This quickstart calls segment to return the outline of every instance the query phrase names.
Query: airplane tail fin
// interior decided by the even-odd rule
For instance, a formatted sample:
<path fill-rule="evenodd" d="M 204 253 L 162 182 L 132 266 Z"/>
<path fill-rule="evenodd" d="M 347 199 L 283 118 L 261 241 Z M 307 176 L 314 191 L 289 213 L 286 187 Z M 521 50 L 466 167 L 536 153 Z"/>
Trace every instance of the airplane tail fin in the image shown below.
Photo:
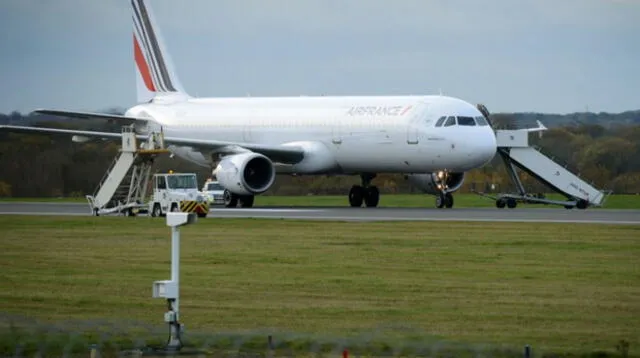
<path fill-rule="evenodd" d="M 137 97 L 138 103 L 147 102 L 158 95 L 167 94 L 179 94 L 189 97 L 179 80 L 170 57 L 164 46 L 164 42 L 151 9 L 145 0 L 131 0 L 133 24 L 133 36 L 134 58 L 137 69 L 136 73 Z"/>

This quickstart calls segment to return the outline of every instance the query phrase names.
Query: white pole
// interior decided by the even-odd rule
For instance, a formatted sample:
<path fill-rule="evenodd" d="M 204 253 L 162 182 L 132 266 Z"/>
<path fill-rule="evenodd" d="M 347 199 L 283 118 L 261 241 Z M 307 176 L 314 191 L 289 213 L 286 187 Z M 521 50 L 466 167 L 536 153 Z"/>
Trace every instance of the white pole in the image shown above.
<path fill-rule="evenodd" d="M 180 230 L 178 226 L 172 226 L 171 264 L 171 280 L 175 282 L 176 292 L 176 297 L 173 306 L 176 318 L 176 321 L 179 321 L 179 316 L 178 318 L 179 310 L 179 277 L 180 273 L 179 271 L 180 249 Z"/>

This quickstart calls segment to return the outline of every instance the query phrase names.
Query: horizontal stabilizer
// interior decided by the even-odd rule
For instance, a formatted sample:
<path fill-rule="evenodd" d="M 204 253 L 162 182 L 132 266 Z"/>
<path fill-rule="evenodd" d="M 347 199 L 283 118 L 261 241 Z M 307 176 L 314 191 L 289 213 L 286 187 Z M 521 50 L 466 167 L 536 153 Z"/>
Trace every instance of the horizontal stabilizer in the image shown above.
<path fill-rule="evenodd" d="M 136 121 L 145 121 L 149 119 L 130 117 L 121 115 L 113 114 L 94 113 L 88 112 L 78 112 L 57 110 L 43 109 L 39 109 L 32 112 L 31 113 L 55 116 L 59 117 L 81 119 L 90 120 L 94 119 L 107 120 L 115 120 L 119 121 L 123 123 L 123 125 L 127 124 L 131 124 Z"/>
<path fill-rule="evenodd" d="M 23 133 L 50 134 L 60 134 L 76 136 L 86 138 L 90 137 L 91 138 L 116 139 L 121 139 L 121 133 L 76 130 L 37 127 L 23 126 L 0 125 L 0 131 Z M 146 136 L 138 135 L 138 139 L 146 139 Z"/>
<path fill-rule="evenodd" d="M 536 125 L 537 123 L 538 127 L 522 129 L 525 131 L 529 132 L 533 132 L 544 131 L 548 129 L 547 127 L 542 124 L 539 120 L 536 120 Z"/>

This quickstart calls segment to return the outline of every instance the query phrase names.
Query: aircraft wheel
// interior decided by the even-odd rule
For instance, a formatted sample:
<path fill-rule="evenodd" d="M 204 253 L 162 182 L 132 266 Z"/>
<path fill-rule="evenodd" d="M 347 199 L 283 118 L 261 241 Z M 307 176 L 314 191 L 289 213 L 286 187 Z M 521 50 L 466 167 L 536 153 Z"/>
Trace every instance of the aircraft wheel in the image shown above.
<path fill-rule="evenodd" d="M 446 208 L 452 208 L 454 204 L 454 199 L 452 194 L 450 193 L 446 193 L 444 197 L 444 204 Z"/>
<path fill-rule="evenodd" d="M 350 190 L 349 195 L 349 203 L 351 207 L 358 207 L 362 206 L 363 201 L 364 197 L 364 189 L 363 187 L 358 185 L 354 185 Z"/>
<path fill-rule="evenodd" d="M 236 207 L 238 202 L 238 196 L 235 194 L 226 189 L 225 188 L 223 195 L 224 204 L 226 208 Z"/>
<path fill-rule="evenodd" d="M 505 200 L 501 198 L 497 200 L 496 201 L 496 207 L 500 209 L 504 208 L 506 204 Z"/>
<path fill-rule="evenodd" d="M 436 197 L 436 207 L 439 208 L 443 208 L 445 205 L 445 196 L 443 193 L 439 193 Z"/>
<path fill-rule="evenodd" d="M 379 189 L 375 186 L 370 186 L 364 190 L 364 201 L 366 206 L 369 207 L 377 207 L 379 202 Z"/>
<path fill-rule="evenodd" d="M 571 205 L 565 205 L 565 207 L 564 205 L 565 209 L 569 210 L 573 209 L 573 206 Z"/>
<path fill-rule="evenodd" d="M 517 204 L 516 200 L 512 198 L 508 198 L 506 203 L 508 208 L 516 208 Z"/>
<path fill-rule="evenodd" d="M 255 197 L 252 195 L 245 195 L 247 196 L 242 196 L 239 198 L 240 206 L 243 208 L 250 208 L 253 206 Z"/>

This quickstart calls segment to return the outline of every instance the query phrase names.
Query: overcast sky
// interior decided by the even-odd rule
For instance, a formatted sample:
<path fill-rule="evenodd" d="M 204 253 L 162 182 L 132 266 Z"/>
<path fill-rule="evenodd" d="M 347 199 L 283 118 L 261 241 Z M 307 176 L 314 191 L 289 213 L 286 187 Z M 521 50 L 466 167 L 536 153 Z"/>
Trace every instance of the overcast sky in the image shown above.
<path fill-rule="evenodd" d="M 484 103 L 492 112 L 515 111 L 533 111 L 565 113 L 583 110 L 617 112 L 640 108 L 640 0 L 227 0 L 150 0 L 182 83 L 191 95 L 214 96 L 344 95 L 443 94 L 459 97 L 472 103 Z M 128 0 L 0 0 L 0 113 L 16 110 L 25 113 L 37 108 L 59 108 L 94 111 L 135 105 L 136 92 L 132 45 L 132 24 Z"/>

